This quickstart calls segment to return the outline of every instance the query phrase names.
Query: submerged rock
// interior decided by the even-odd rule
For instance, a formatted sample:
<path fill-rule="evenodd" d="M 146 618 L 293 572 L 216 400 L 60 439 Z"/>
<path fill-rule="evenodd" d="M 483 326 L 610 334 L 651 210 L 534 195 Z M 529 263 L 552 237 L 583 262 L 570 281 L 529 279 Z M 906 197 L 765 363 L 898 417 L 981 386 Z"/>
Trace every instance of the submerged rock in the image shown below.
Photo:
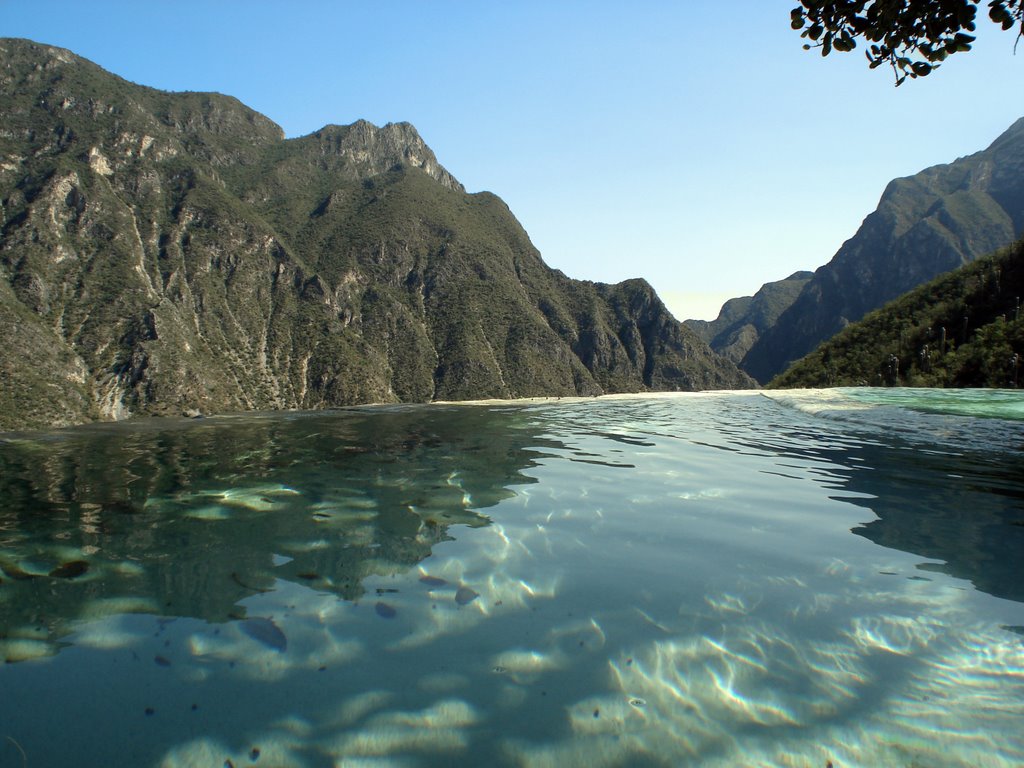
<path fill-rule="evenodd" d="M 86 573 L 89 568 L 88 562 L 81 560 L 77 560 L 64 563 L 49 572 L 50 577 L 66 579 L 71 579 L 79 577 Z"/>
<path fill-rule="evenodd" d="M 241 620 L 240 627 L 245 634 L 269 648 L 282 653 L 287 649 L 287 639 L 285 634 L 271 619 L 263 617 L 255 617 Z"/>

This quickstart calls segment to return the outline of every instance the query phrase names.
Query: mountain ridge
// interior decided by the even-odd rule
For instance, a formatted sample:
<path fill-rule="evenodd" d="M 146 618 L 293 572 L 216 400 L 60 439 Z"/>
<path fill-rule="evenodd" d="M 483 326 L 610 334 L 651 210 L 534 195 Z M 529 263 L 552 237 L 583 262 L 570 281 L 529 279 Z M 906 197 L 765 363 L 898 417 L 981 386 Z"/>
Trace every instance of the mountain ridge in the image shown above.
<path fill-rule="evenodd" d="M 740 367 L 758 380 L 765 383 L 851 323 L 861 319 L 867 313 L 939 275 L 1013 243 L 1024 231 L 1024 117 L 1013 123 L 986 148 L 947 163 L 933 165 L 913 175 L 889 181 L 876 208 L 826 265 L 821 265 L 775 322 L 763 329 L 739 361 Z M 723 350 L 722 341 L 713 341 L 713 349 Z"/>
<path fill-rule="evenodd" d="M 228 95 L 168 92 L 134 85 L 65 50 L 26 41 L 0 39 L 0 106 L 7 118 L 0 130 L 0 331 L 11 342 L 0 347 L 0 430 L 146 415 L 286 408 L 318 408 L 361 403 L 595 394 L 653 389 L 739 388 L 753 383 L 671 316 L 649 284 L 639 279 L 612 285 L 575 281 L 547 266 L 506 204 L 490 192 L 467 194 L 410 124 L 331 126 L 288 140 L 278 125 Z"/>

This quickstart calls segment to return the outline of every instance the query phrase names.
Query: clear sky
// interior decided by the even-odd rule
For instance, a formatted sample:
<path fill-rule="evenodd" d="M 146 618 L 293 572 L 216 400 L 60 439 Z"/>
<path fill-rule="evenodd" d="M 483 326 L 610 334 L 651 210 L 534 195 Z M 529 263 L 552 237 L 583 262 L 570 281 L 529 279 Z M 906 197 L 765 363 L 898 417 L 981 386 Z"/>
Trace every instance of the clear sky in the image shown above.
<path fill-rule="evenodd" d="M 724 299 L 754 293 L 762 283 L 825 264 L 875 207 L 888 180 L 983 149 L 1024 112 L 1024 45 L 1015 57 L 1014 38 L 983 18 L 974 52 L 954 56 L 933 75 L 895 88 L 889 69 L 869 70 L 861 51 L 828 58 L 804 50 L 788 19 L 796 0 L 361 0 L 0 0 L 0 34 L 66 47 L 130 81 L 169 90 L 205 90 L 231 94 L 278 123 L 290 137 L 364 118 L 376 123 L 411 121 L 447 168 L 472 192 L 489 189 L 507 202 L 549 264 L 576 278 L 612 282 L 639 276 L 649 280 L 679 319 L 715 316 Z"/>

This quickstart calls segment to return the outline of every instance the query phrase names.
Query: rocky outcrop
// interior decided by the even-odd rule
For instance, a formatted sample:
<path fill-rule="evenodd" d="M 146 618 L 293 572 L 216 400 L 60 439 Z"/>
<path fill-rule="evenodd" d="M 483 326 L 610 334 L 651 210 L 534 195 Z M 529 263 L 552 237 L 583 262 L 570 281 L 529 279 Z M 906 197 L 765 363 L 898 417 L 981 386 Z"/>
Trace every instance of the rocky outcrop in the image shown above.
<path fill-rule="evenodd" d="M 11 429 L 153 414 L 323 407 L 349 404 L 750 386 L 753 382 L 672 318 L 648 284 L 638 280 L 612 286 L 571 280 L 547 267 L 506 205 L 491 193 L 466 194 L 409 124 L 330 126 L 308 136 L 286 141 L 277 125 L 228 96 L 195 93 L 171 94 L 130 84 L 61 49 L 18 40 L 1 40 L 0 50 L 0 306 L 0 373 L 0 428 Z"/>
<path fill-rule="evenodd" d="M 360 120 L 349 126 L 330 125 L 296 141 L 307 155 L 319 159 L 318 166 L 321 171 L 348 173 L 354 178 L 373 177 L 399 166 L 416 167 L 449 189 L 464 192 L 464 186 L 439 164 L 433 152 L 410 123 L 392 123 L 380 128 L 364 120 Z"/>

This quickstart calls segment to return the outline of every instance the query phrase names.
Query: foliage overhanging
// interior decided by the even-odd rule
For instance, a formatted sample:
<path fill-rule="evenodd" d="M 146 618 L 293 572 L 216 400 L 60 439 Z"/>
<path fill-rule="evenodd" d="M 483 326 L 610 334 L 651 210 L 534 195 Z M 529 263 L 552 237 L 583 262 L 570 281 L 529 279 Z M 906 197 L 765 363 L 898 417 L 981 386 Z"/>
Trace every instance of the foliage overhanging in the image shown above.
<path fill-rule="evenodd" d="M 898 86 L 906 80 L 926 76 L 932 72 L 951 54 L 970 50 L 975 38 L 978 0 L 801 0 L 801 5 L 791 10 L 791 26 L 806 40 L 805 49 L 818 48 L 825 57 L 833 51 L 846 52 L 855 50 L 859 38 L 867 44 L 865 54 L 872 69 L 884 64 L 891 65 Z M 987 5 L 989 19 L 1006 30 L 1017 27 L 1018 38 L 1024 34 L 1024 0 L 991 0 Z"/>

